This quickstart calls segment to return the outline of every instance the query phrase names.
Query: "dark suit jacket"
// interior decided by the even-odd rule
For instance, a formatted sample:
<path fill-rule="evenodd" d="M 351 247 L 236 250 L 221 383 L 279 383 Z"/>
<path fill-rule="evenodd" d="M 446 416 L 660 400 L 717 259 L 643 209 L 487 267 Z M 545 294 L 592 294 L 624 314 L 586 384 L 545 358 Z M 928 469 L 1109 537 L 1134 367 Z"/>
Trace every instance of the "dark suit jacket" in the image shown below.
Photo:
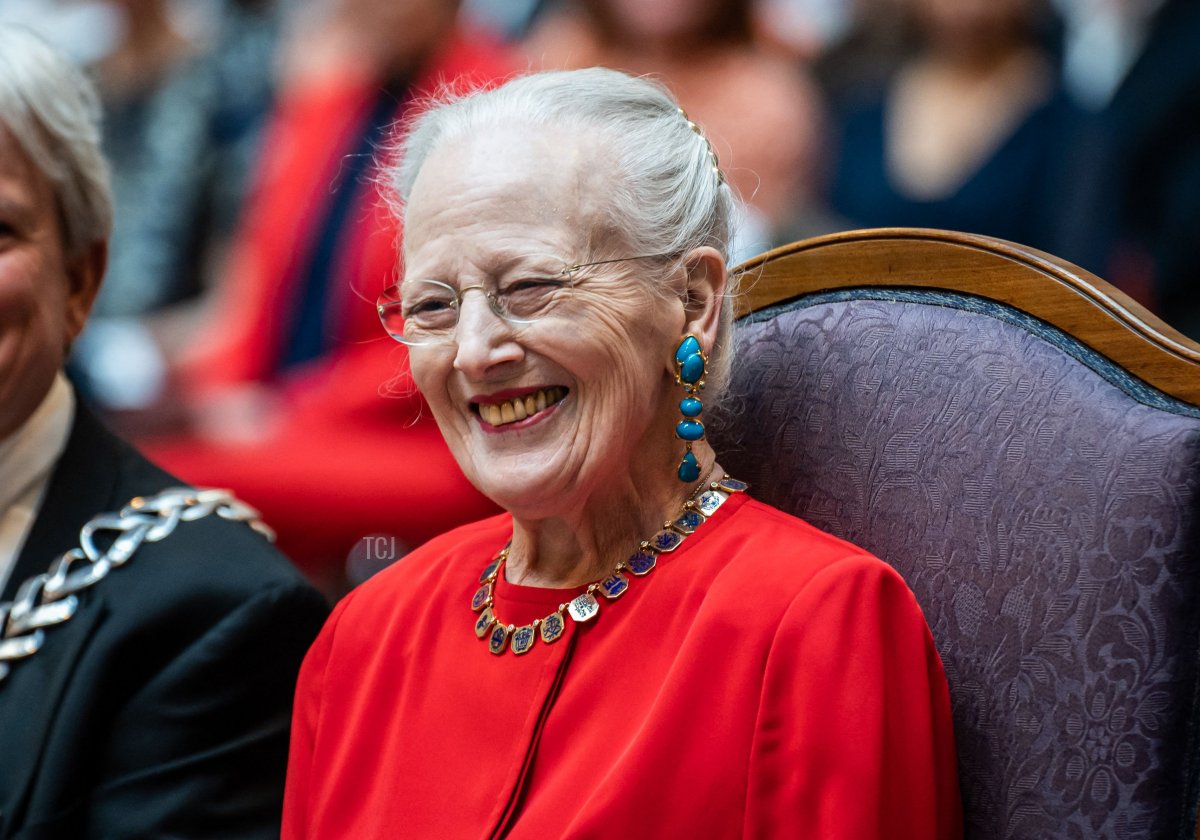
<path fill-rule="evenodd" d="M 294 680 L 301 660 L 328 612 L 323 599 L 264 538 L 245 525 L 212 516 L 182 524 L 161 543 L 144 543 L 129 561 L 83 594 L 77 614 L 64 624 L 46 629 L 44 646 L 30 658 L 16 662 L 0 687 L 0 839 L 15 840 L 94 838 L 278 838 Z M 78 411 L 66 450 L 55 468 L 42 506 L 2 598 L 10 601 L 19 583 L 77 544 L 81 525 L 98 513 L 120 510 L 131 498 L 181 484 L 107 431 L 84 409 Z"/>
<path fill-rule="evenodd" d="M 1059 179 L 1050 179 L 1047 203 L 1055 207 L 1056 224 L 1046 249 L 1092 271 L 1150 303 L 1152 309 L 1190 337 L 1200 339 L 1200 290 L 1195 271 L 1200 262 L 1200 4 L 1194 0 L 1166 0 L 1152 22 L 1141 52 L 1107 106 L 1095 114 L 1080 113 L 1066 127 L 1060 146 Z"/>

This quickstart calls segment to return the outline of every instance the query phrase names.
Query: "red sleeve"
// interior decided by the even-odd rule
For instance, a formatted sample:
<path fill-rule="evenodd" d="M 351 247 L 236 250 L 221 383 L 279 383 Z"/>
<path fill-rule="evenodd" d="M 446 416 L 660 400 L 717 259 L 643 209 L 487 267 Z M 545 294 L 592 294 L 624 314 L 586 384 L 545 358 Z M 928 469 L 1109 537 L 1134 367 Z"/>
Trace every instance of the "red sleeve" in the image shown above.
<path fill-rule="evenodd" d="M 962 836 L 962 820 L 948 690 L 940 660 L 918 604 L 898 574 L 879 560 L 863 556 L 839 561 L 818 574 L 794 599 L 784 615 L 769 654 L 750 763 L 745 837 L 778 837 L 794 826 L 803 826 L 806 835 L 831 840 L 876 840 L 881 837 L 950 840 Z"/>
<path fill-rule="evenodd" d="M 283 811 L 281 840 L 300 840 L 308 836 L 310 801 L 310 782 L 315 771 L 314 764 L 315 742 L 321 712 L 325 671 L 331 657 L 334 637 L 339 621 L 353 595 L 351 594 L 337 604 L 322 630 L 305 657 L 300 669 L 295 694 Z"/>

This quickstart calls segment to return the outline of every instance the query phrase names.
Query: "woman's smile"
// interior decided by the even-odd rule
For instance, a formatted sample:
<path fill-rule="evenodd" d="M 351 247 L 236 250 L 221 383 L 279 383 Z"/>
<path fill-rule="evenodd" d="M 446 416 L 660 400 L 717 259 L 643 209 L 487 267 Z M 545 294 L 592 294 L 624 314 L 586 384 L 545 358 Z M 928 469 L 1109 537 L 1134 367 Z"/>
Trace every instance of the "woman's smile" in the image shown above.
<path fill-rule="evenodd" d="M 561 385 L 534 388 L 512 389 L 470 399 L 470 407 L 479 419 L 481 428 L 486 432 L 495 433 L 519 430 L 534 425 L 551 416 L 570 391 Z"/>

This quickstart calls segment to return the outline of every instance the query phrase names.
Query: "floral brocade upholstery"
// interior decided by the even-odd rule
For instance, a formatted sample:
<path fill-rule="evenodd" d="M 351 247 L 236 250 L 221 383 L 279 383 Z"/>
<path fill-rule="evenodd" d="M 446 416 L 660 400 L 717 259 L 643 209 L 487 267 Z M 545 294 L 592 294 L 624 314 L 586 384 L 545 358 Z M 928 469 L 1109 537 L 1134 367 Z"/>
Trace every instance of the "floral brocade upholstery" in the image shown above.
<path fill-rule="evenodd" d="M 1197 642 L 1200 631 L 1200 411 L 1151 390 L 1052 328 L 1007 307 L 954 293 L 873 289 L 811 296 L 749 316 L 738 324 L 738 350 L 726 421 L 711 431 L 728 471 L 751 482 L 757 496 L 878 554 L 901 572 L 921 602 L 942 656 L 951 689 L 968 838 L 1193 838 L 1197 784 Z"/>

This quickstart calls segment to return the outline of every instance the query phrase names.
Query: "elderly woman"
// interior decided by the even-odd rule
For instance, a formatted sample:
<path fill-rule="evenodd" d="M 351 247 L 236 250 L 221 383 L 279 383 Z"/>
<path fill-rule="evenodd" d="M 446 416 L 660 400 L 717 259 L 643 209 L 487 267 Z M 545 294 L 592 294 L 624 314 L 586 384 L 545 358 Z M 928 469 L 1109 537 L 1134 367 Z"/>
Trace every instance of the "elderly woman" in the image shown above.
<path fill-rule="evenodd" d="M 342 600 L 305 662 L 298 689 L 284 818 L 285 838 L 403 837 L 957 837 L 961 831 L 953 739 L 945 678 L 919 607 L 894 571 L 861 550 L 752 499 L 745 485 L 723 472 L 703 435 L 703 413 L 718 398 L 729 367 L 731 289 L 724 256 L 734 199 L 708 143 L 663 89 L 614 71 L 595 69 L 530 75 L 430 110 L 413 125 L 392 178 L 405 222 L 403 280 L 379 300 L 387 331 L 407 346 L 412 375 L 467 477 L 508 513 L 447 533 L 406 557 Z"/>

